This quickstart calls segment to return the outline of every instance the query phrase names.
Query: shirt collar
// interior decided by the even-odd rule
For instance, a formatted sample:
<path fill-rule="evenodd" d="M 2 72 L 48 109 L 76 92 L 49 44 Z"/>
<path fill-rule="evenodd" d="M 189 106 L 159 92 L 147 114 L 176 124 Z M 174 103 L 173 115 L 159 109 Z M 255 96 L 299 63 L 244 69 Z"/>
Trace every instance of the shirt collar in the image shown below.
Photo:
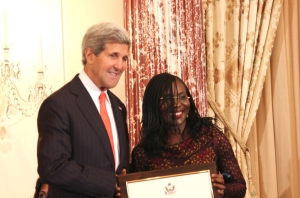
<path fill-rule="evenodd" d="M 83 69 L 79 75 L 79 77 L 83 84 L 86 88 L 92 97 L 93 97 L 93 96 L 98 98 L 100 95 L 102 91 L 97 87 L 87 75 Z M 107 90 L 103 91 L 105 92 L 107 97 L 106 98 L 106 103 L 107 101 L 110 105 L 110 100 L 107 93 Z"/>

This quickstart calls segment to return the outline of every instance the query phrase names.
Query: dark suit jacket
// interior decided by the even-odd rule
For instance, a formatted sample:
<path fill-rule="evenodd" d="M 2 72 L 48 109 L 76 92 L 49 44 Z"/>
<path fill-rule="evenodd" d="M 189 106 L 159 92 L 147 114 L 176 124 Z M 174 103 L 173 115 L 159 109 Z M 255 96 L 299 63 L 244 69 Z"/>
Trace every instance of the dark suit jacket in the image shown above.
<path fill-rule="evenodd" d="M 38 172 L 42 182 L 50 184 L 49 191 L 49 197 L 62 198 L 95 197 L 102 197 L 113 198 L 116 181 L 114 163 L 114 159 L 107 133 L 98 111 L 93 101 L 88 92 L 77 75 L 71 81 L 44 100 L 40 108 L 37 121 L 39 134 L 37 154 L 38 158 Z M 129 166 L 129 147 L 128 130 L 126 122 L 126 110 L 125 106 L 113 93 L 108 90 L 107 92 L 110 99 L 117 128 L 119 140 L 120 154 L 120 164 L 116 172 L 119 174 L 123 168 L 128 170 Z"/>

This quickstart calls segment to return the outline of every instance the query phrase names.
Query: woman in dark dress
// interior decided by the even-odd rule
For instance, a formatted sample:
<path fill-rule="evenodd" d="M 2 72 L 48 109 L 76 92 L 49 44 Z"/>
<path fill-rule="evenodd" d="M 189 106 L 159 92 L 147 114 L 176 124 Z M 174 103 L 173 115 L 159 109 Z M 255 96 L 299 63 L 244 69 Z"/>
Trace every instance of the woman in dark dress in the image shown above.
<path fill-rule="evenodd" d="M 163 73 L 155 76 L 149 81 L 144 94 L 142 110 L 141 142 L 133 149 L 132 156 L 132 166 L 133 172 L 154 170 L 172 168 L 190 165 L 215 162 L 220 173 L 211 175 L 213 185 L 218 189 L 217 191 L 220 197 L 231 198 L 240 198 L 244 197 L 246 190 L 246 184 L 230 144 L 226 137 L 215 124 L 216 119 L 209 117 L 200 117 L 192 97 L 185 83 L 178 77 L 167 73 Z M 223 178 L 222 173 L 229 174 L 231 178 L 227 179 Z"/>

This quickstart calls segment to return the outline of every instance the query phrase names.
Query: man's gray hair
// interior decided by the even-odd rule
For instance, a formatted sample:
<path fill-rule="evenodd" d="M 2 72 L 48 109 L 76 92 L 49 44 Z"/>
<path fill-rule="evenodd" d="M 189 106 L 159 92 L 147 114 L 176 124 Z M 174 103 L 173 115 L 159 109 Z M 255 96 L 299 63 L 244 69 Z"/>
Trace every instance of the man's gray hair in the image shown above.
<path fill-rule="evenodd" d="M 99 55 L 105 48 L 106 43 L 113 42 L 124 44 L 128 45 L 129 50 L 130 48 L 131 43 L 129 35 L 125 29 L 124 28 L 113 23 L 105 22 L 106 23 L 102 23 L 96 24 L 90 27 L 87 31 L 83 38 L 82 43 L 82 62 L 84 66 L 86 63 L 85 51 L 87 48 L 91 48 L 91 50 L 95 55 Z"/>

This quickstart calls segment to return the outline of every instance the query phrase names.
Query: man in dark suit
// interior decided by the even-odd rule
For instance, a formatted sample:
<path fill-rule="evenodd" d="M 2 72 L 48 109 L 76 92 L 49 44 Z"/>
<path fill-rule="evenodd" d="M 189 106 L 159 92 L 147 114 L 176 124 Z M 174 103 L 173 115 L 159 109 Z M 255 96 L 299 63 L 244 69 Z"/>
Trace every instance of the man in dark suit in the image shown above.
<path fill-rule="evenodd" d="M 115 87 L 127 65 L 128 56 L 131 43 L 127 32 L 122 28 L 111 23 L 101 23 L 93 26 L 88 29 L 82 41 L 82 62 L 84 66 L 83 71 L 75 76 L 72 80 L 48 97 L 42 104 L 39 111 L 37 121 L 39 134 L 37 151 L 38 161 L 38 172 L 42 183 L 49 183 L 48 197 L 65 198 L 102 197 L 111 198 L 120 196 L 120 190 L 116 183 L 116 174 L 125 174 L 129 167 L 129 147 L 128 130 L 126 120 L 126 110 L 125 106 L 109 89 Z M 108 131 L 105 127 L 103 120 L 101 108 L 105 109 L 99 103 L 99 95 L 104 91 L 106 98 L 103 103 L 106 108 L 111 129 L 112 139 L 109 138 Z"/>

